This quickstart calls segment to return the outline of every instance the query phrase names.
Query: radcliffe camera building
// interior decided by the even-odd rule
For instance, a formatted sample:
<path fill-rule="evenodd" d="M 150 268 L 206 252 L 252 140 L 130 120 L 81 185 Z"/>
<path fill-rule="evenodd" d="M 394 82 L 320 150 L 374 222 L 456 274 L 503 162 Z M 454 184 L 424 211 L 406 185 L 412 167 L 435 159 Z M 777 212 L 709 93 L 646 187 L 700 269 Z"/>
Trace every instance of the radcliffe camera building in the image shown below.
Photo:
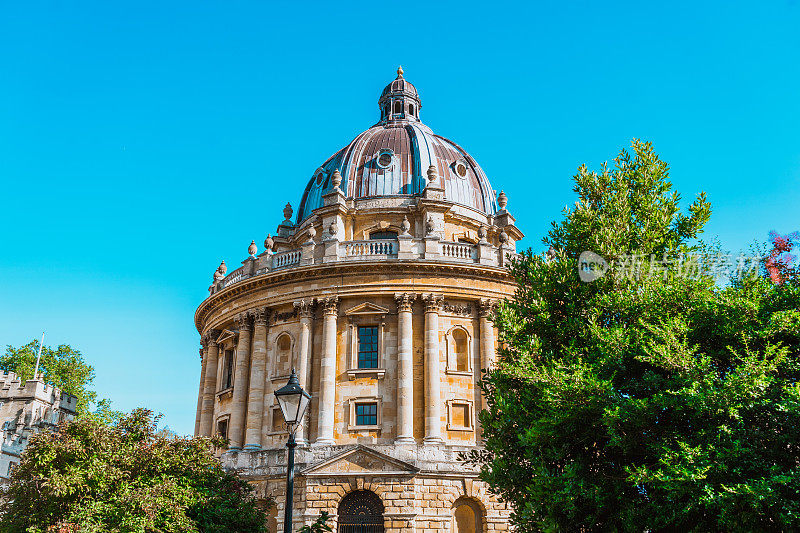
<path fill-rule="evenodd" d="M 208 298 L 196 309 L 195 324 L 201 335 L 202 374 L 197 406 L 196 435 L 226 435 L 230 444 L 221 457 L 224 465 L 254 483 L 262 496 L 272 496 L 279 506 L 269 510 L 273 527 L 283 528 L 287 434 L 273 392 L 285 384 L 293 368 L 313 400 L 299 429 L 294 500 L 294 531 L 328 510 L 339 531 L 433 531 L 474 532 L 508 530 L 509 511 L 478 478 L 476 469 L 458 460 L 458 454 L 481 446 L 481 432 L 476 415 L 484 405 L 478 383 L 483 369 L 493 365 L 497 337 L 489 316 L 498 300 L 513 296 L 515 285 L 507 270 L 508 257 L 515 253 L 515 242 L 523 237 L 507 208 L 507 196 L 497 193 L 477 162 L 457 144 L 436 134 L 420 121 L 421 99 L 400 68 L 379 99 L 380 120 L 314 170 L 295 211 L 288 203 L 275 235 L 267 237 L 261 254 L 253 241 L 241 266 L 228 273 L 224 261 L 215 273 Z"/>

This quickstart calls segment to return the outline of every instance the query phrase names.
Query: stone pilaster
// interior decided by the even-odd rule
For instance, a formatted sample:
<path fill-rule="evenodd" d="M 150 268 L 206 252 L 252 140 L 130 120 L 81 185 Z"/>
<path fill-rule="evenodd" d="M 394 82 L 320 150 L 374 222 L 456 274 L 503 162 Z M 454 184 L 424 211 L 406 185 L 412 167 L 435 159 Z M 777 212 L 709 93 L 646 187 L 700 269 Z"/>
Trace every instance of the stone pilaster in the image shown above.
<path fill-rule="evenodd" d="M 207 335 L 208 341 L 208 351 L 205 375 L 204 376 L 204 388 L 199 431 L 199 435 L 209 437 L 213 434 L 214 411 L 216 400 L 217 373 L 218 363 L 219 347 L 216 341 L 219 331 L 215 330 L 211 330 Z"/>
<path fill-rule="evenodd" d="M 412 318 L 412 305 L 415 295 L 411 293 L 399 293 L 394 295 L 398 308 L 398 329 L 397 368 L 397 432 L 395 442 L 399 444 L 411 444 L 415 442 L 413 434 L 413 341 Z"/>
<path fill-rule="evenodd" d="M 247 405 L 247 417 L 245 437 L 245 450 L 261 450 L 261 434 L 264 403 L 264 394 L 266 374 L 267 352 L 266 346 L 267 342 L 267 330 L 268 312 L 264 309 L 258 309 L 252 312 L 254 323 L 253 350 L 250 366 L 249 391 Z"/>
<path fill-rule="evenodd" d="M 205 383 L 205 372 L 206 372 L 208 345 L 207 338 L 204 336 L 201 341 L 203 347 L 200 349 L 201 367 L 196 414 L 196 419 L 195 424 L 194 435 L 199 436 L 200 423 L 204 391 Z"/>
<path fill-rule="evenodd" d="M 239 330 L 234 377 L 234 383 L 231 407 L 231 413 L 228 433 L 229 441 L 229 450 L 234 451 L 241 450 L 244 436 L 244 426 L 247 409 L 247 399 L 249 370 L 250 349 L 252 329 L 248 312 L 236 316 Z"/>
<path fill-rule="evenodd" d="M 443 443 L 441 428 L 441 408 L 442 404 L 441 393 L 440 351 L 439 340 L 439 315 L 444 297 L 440 294 L 426 294 L 421 297 L 425 304 L 424 363 L 425 400 L 426 404 L 425 415 L 425 432 L 424 443 L 429 444 L 436 444 Z"/>
<path fill-rule="evenodd" d="M 481 365 L 481 369 L 488 369 L 493 366 L 495 359 L 495 346 L 494 325 L 490 319 L 496 306 L 496 301 L 489 299 L 481 299 L 479 302 L 479 317 Z M 487 405 L 485 396 L 481 393 L 481 408 L 486 409 Z"/>
<path fill-rule="evenodd" d="M 313 316 L 313 301 L 302 300 L 293 303 L 294 307 L 297 311 L 300 319 L 300 331 L 298 345 L 298 357 L 296 366 L 297 376 L 301 386 L 305 391 L 310 392 L 310 365 L 312 341 L 311 335 Z M 306 422 L 309 418 L 311 414 L 307 411 L 303 420 L 297 429 L 296 434 L 296 439 L 299 445 L 303 445 L 308 444 Z"/>
<path fill-rule="evenodd" d="M 320 396 L 318 404 L 318 434 L 316 444 L 334 444 L 335 394 L 336 365 L 338 297 L 334 296 L 322 299 L 323 315 L 323 329 L 322 348 L 320 368 Z"/>

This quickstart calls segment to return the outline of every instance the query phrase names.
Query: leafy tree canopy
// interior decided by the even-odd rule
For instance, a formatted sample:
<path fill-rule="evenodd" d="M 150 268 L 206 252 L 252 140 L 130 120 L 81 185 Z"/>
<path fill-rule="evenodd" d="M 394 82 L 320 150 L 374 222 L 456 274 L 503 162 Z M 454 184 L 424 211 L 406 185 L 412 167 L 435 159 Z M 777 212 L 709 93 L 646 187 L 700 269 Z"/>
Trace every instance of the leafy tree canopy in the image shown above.
<path fill-rule="evenodd" d="M 502 345 L 498 364 L 481 382 L 489 407 L 481 415 L 487 452 L 470 457 L 482 465 L 482 476 L 514 509 L 513 519 L 521 531 L 751 531 L 800 529 L 800 288 L 797 276 L 781 276 L 782 283 L 775 283 L 765 274 L 740 277 L 723 286 L 705 272 L 687 272 L 691 254 L 701 249 L 693 244 L 710 215 L 710 206 L 702 194 L 683 212 L 668 180 L 668 168 L 648 143 L 633 141 L 632 152 L 622 151 L 613 168 L 592 173 L 582 166 L 574 178 L 577 201 L 552 228 L 543 242 L 551 248 L 547 254 L 524 253 L 511 269 L 519 285 L 514 298 L 500 306 L 496 318 Z M 579 278 L 578 257 L 590 249 L 613 265 L 604 275 L 588 283 Z M 644 257 L 638 275 L 628 275 L 621 268 L 634 256 Z M 660 261 L 667 258 L 666 267 L 650 268 L 650 253 Z"/>
<path fill-rule="evenodd" d="M 156 432 L 158 418 L 146 409 L 137 409 L 110 427 L 93 417 L 81 418 L 62 426 L 60 433 L 41 433 L 33 437 L 12 477 L 5 501 L 0 510 L 0 533 L 65 531 L 85 533 L 116 532 L 150 532 L 257 533 L 266 532 L 266 514 L 257 507 L 252 489 L 246 482 L 223 470 L 211 451 L 213 445 L 223 444 L 206 438 L 170 438 Z"/>
<path fill-rule="evenodd" d="M 42 349 L 39 371 L 47 383 L 54 385 L 63 391 L 77 397 L 77 413 L 82 415 L 88 412 L 90 404 L 96 401 L 96 392 L 91 389 L 95 376 L 94 368 L 85 361 L 81 353 L 68 345 L 60 345 L 54 349 L 46 345 Z M 0 357 L 0 369 L 4 372 L 14 372 L 24 380 L 32 379 L 39 345 L 39 340 L 34 340 L 19 348 L 8 345 L 5 354 Z"/>

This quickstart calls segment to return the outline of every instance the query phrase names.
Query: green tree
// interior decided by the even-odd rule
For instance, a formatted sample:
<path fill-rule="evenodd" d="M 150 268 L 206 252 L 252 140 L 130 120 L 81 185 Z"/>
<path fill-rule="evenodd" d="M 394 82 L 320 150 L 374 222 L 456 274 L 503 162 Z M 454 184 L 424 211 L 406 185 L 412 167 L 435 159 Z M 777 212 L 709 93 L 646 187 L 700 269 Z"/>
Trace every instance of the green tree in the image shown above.
<path fill-rule="evenodd" d="M 80 416 L 88 412 L 90 404 L 96 401 L 97 397 L 96 392 L 91 389 L 95 376 L 94 368 L 85 361 L 81 353 L 68 345 L 60 345 L 54 349 L 46 345 L 42 349 L 39 371 L 47 383 L 54 385 L 64 391 L 77 397 L 77 411 Z M 39 340 L 34 340 L 19 348 L 8 345 L 5 354 L 0 357 L 0 369 L 4 372 L 14 372 L 23 380 L 32 379 L 39 345 Z"/>
<path fill-rule="evenodd" d="M 266 532 L 266 514 L 258 508 L 251 488 L 246 482 L 223 470 L 211 451 L 213 445 L 223 444 L 206 438 L 171 438 L 157 432 L 158 418 L 146 409 L 137 409 L 110 426 L 92 417 L 86 417 L 62 426 L 59 433 L 41 433 L 33 437 L 5 493 L 5 502 L 0 509 L 0 533 L 64 531 L 86 533 L 115 532 L 160 532 L 245 533 Z"/>
<path fill-rule="evenodd" d="M 678 194 L 671 190 L 667 165 L 657 157 L 649 143 L 633 142 L 632 153 L 623 150 L 612 168 L 590 173 L 583 165 L 574 178 L 577 201 L 551 229 L 543 243 L 551 249 L 543 255 L 526 252 L 511 268 L 519 286 L 513 299 L 501 305 L 495 317 L 502 345 L 497 366 L 482 379 L 489 409 L 481 413 L 487 451 L 469 457 L 482 465 L 482 478 L 513 507 L 513 520 L 521 531 L 755 531 L 800 529 L 800 290 L 797 279 L 776 285 L 765 275 L 736 278 L 723 286 L 691 259 L 702 248 L 692 245 L 711 214 L 703 193 L 681 213 Z M 589 249 L 607 260 L 611 268 L 591 283 L 580 280 L 577 258 Z"/>

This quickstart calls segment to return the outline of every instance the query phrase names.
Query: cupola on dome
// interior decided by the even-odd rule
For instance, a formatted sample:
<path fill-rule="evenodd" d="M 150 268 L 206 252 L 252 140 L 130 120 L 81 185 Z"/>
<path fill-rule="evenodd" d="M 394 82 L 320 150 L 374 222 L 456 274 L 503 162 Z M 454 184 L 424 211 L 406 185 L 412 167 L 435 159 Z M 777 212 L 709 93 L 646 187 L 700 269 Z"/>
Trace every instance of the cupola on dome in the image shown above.
<path fill-rule="evenodd" d="M 497 209 L 494 192 L 484 172 L 473 158 L 462 148 L 452 141 L 438 135 L 420 121 L 421 101 L 415 86 L 406 80 L 401 66 L 397 71 L 397 77 L 384 88 L 378 102 L 380 117 L 379 122 L 359 135 L 315 170 L 305 190 L 297 215 L 298 224 L 310 216 L 313 211 L 323 205 L 323 195 L 332 189 L 331 177 L 336 170 L 340 171 L 342 178 L 341 188 L 347 197 L 354 198 L 412 195 L 420 195 L 426 186 L 426 172 L 431 165 L 435 168 L 441 180 L 445 200 L 473 208 L 485 214 L 494 214 Z"/>

